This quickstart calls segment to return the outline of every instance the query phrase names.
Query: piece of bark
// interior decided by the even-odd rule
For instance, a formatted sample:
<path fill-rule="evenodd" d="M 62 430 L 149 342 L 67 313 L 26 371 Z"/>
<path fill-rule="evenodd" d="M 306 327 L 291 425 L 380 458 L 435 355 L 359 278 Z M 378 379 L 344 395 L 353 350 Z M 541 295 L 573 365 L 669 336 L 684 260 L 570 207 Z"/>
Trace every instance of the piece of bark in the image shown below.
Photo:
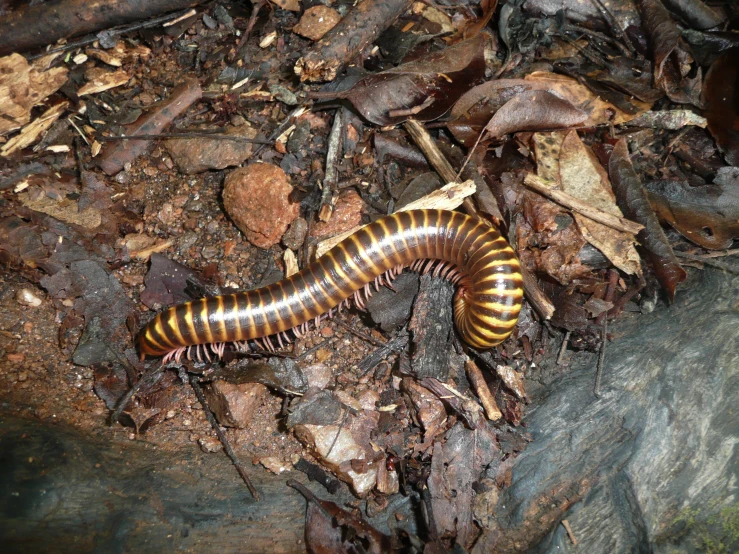
<path fill-rule="evenodd" d="M 157 108 L 130 125 L 126 126 L 125 131 L 126 135 L 155 135 L 161 132 L 191 105 L 202 97 L 202 90 L 199 83 L 194 80 L 187 80 L 173 90 L 169 98 L 157 105 Z M 131 162 L 146 151 L 152 141 L 148 139 L 138 139 L 134 140 L 123 140 L 109 144 L 103 149 L 100 158 L 100 166 L 108 175 L 112 175 L 122 170 L 125 164 Z"/>
<path fill-rule="evenodd" d="M 53 0 L 34 5 L 30 4 L 24 9 L 18 9 L 0 19 L 0 55 L 42 47 L 63 38 L 68 38 L 124 24 L 143 20 L 162 13 L 191 7 L 200 4 L 202 0 L 112 0 L 104 2 L 90 2 L 86 0 Z"/>
<path fill-rule="evenodd" d="M 370 44 L 402 14 L 408 9 L 412 2 L 411 0 L 365 0 L 356 6 L 318 42 L 315 48 L 296 63 L 295 71 L 302 81 L 332 81 L 342 67 L 353 60 L 364 48 Z"/>
<path fill-rule="evenodd" d="M 414 306 L 413 315 L 409 324 L 413 345 L 413 353 L 411 357 L 411 365 L 414 375 L 419 379 L 433 377 L 441 381 L 446 381 L 448 377 L 452 352 L 453 327 L 452 312 L 452 300 L 454 293 L 453 287 L 439 279 L 434 279 L 429 275 L 423 275 L 421 279 L 420 289 Z"/>

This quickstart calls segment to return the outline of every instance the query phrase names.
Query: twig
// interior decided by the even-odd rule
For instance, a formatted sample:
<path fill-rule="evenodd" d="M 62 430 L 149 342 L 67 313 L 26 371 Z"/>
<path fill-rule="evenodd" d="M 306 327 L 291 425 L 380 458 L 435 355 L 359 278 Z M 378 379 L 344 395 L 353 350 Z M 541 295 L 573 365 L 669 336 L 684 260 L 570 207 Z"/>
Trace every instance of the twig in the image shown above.
<path fill-rule="evenodd" d="M 556 361 L 557 365 L 563 365 L 563 360 L 569 340 L 571 335 L 571 331 L 566 331 L 566 332 Z"/>
<path fill-rule="evenodd" d="M 296 481 L 291 479 L 286 481 L 286 485 L 292 487 L 303 496 L 308 502 L 312 502 L 323 514 L 327 519 L 333 520 L 333 515 L 328 512 L 321 502 L 321 500 L 317 497 L 306 487 L 297 481 Z"/>
<path fill-rule="evenodd" d="M 595 382 L 593 392 L 596 398 L 601 398 L 600 389 L 601 380 L 605 355 L 607 339 L 607 317 L 603 319 L 602 335 L 602 339 L 597 366 Z"/>
<path fill-rule="evenodd" d="M 621 27 L 619 23 L 605 5 L 599 0 L 592 0 L 603 16 L 612 32 L 615 34 L 617 38 L 621 39 L 631 55 L 634 55 L 635 49 L 628 36 Z"/>
<path fill-rule="evenodd" d="M 118 401 L 110 417 L 110 425 L 115 424 L 118 420 L 125 407 L 137 392 L 146 384 L 157 382 L 154 380 L 160 378 L 166 365 L 160 364 L 154 366 L 143 375 L 140 380 L 133 385 Z"/>
<path fill-rule="evenodd" d="M 173 133 L 151 134 L 123 135 L 101 136 L 95 138 L 99 141 L 106 142 L 125 140 L 147 140 L 170 139 L 185 139 L 202 138 L 220 140 L 227 140 L 235 142 L 251 143 L 265 145 L 272 144 L 272 141 L 261 139 L 252 139 L 235 135 L 231 135 L 219 133 L 192 132 L 186 133 Z"/>
<path fill-rule="evenodd" d="M 575 547 L 578 543 L 577 539 L 576 539 L 569 523 L 568 520 L 564 519 L 561 522 L 564 527 L 567 533 L 569 538 Z"/>
<path fill-rule="evenodd" d="M 445 183 L 458 182 L 457 174 L 451 165 L 443 154 L 439 149 L 431 136 L 421 123 L 413 119 L 409 119 L 404 123 L 404 127 L 431 164 L 444 181 Z M 473 216 L 478 216 L 478 212 L 471 199 L 466 198 L 462 205 L 466 212 Z"/>
<path fill-rule="evenodd" d="M 540 287 L 537 282 L 534 276 L 530 273 L 528 269 L 522 265 L 520 269 L 523 280 L 523 287 L 526 298 L 538 315 L 544 320 L 549 320 L 555 314 L 555 308 L 553 303 Z"/>
<path fill-rule="evenodd" d="M 386 346 L 387 342 L 382 342 L 377 340 L 372 337 L 353 328 L 342 320 L 337 318 L 333 320 L 341 327 L 347 331 L 361 339 L 374 345 L 381 348 Z"/>
<path fill-rule="evenodd" d="M 735 265 L 716 260 L 709 256 L 698 256 L 682 252 L 675 251 L 676 256 L 687 259 L 699 262 L 725 270 L 735 274 L 739 274 L 739 268 Z"/>
<path fill-rule="evenodd" d="M 487 384 L 481 371 L 474 361 L 468 359 L 465 363 L 465 367 L 467 375 L 479 398 L 488 417 L 492 421 L 498 421 L 503 415 L 496 403 L 495 399 Z"/>
<path fill-rule="evenodd" d="M 643 225 L 609 213 L 594 207 L 571 195 L 551 186 L 547 181 L 529 172 L 524 179 L 524 184 L 533 190 L 561 205 L 592 220 L 614 229 L 636 235 L 645 228 Z"/>
<path fill-rule="evenodd" d="M 58 52 L 62 52 L 90 44 L 100 40 L 100 34 L 105 33 L 109 36 L 114 36 L 137 30 L 151 27 L 171 21 L 175 21 L 187 16 L 196 14 L 195 9 L 190 9 L 174 14 L 170 14 L 141 23 L 136 23 L 116 29 L 103 30 L 90 38 L 68 43 L 57 48 L 26 57 L 30 61 Z"/>
<path fill-rule="evenodd" d="M 209 407 L 206 399 L 198 380 L 198 376 L 190 375 L 190 383 L 199 401 L 203 408 L 206 417 L 216 433 L 226 453 L 231 460 L 252 496 L 257 501 L 261 500 L 259 494 L 251 482 L 239 459 L 233 450 L 227 438 L 221 429 Z"/>

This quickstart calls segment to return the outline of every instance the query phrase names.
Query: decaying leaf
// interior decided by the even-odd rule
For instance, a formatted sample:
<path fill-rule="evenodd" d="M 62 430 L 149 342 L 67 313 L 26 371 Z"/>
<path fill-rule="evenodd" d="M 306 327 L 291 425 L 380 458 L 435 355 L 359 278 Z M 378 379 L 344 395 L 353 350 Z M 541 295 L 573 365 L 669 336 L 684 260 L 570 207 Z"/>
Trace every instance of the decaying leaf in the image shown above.
<path fill-rule="evenodd" d="M 734 48 L 723 53 L 713 64 L 707 73 L 703 92 L 707 107 L 706 117 L 708 122 L 708 128 L 726 159 L 732 166 L 739 166 L 739 48 Z"/>
<path fill-rule="evenodd" d="M 735 239 L 739 238 L 739 183 L 727 183 L 727 186 L 713 185 L 694 187 L 685 182 L 675 181 L 654 181 L 646 185 L 649 196 L 650 203 L 660 218 L 668 223 L 687 239 L 707 249 L 725 249 L 730 247 Z"/>
<path fill-rule="evenodd" d="M 661 88 L 674 103 L 687 103 L 700 106 L 699 98 L 702 72 L 693 58 L 689 45 L 682 37 L 679 30 L 660 0 L 638 0 L 644 26 L 648 36 L 652 52 L 653 70 L 655 84 Z"/>
<path fill-rule="evenodd" d="M 391 125 L 399 123 L 412 116 L 421 121 L 430 121 L 443 115 L 463 93 L 483 77 L 485 69 L 483 53 L 484 40 L 481 36 L 455 44 L 416 61 L 409 62 L 392 69 L 366 77 L 341 96 L 348 99 L 366 119 L 377 125 Z"/>
<path fill-rule="evenodd" d="M 587 203 L 593 207 L 614 215 L 623 216 L 616 203 L 607 174 L 600 165 L 592 152 L 584 145 L 575 131 L 565 133 L 557 133 L 549 136 L 537 133 L 533 138 L 536 150 L 538 170 L 544 175 L 555 176 L 558 172 L 557 179 L 563 191 Z M 635 247 L 635 238 L 632 234 L 618 231 L 576 213 L 573 215 L 585 239 L 598 249 L 617 267 L 629 275 L 641 275 L 640 259 Z"/>
<path fill-rule="evenodd" d="M 631 163 L 626 139 L 621 139 L 616 145 L 609 161 L 609 172 L 617 199 L 627 217 L 644 225 L 645 229 L 638 234 L 638 238 L 648 253 L 648 258 L 660 283 L 669 295 L 670 299 L 674 300 L 675 291 L 678 284 L 686 279 L 687 275 L 680 265 L 665 234 L 661 227 L 638 177 Z"/>
<path fill-rule="evenodd" d="M 308 505 L 306 513 L 305 532 L 306 546 L 308 551 L 313 554 L 351 554 L 362 552 L 369 554 L 384 554 L 391 551 L 391 538 L 383 534 L 360 518 L 349 512 L 342 509 L 335 503 L 317 498 L 313 493 L 301 484 L 291 480 L 287 484 L 295 489 L 307 499 Z"/>
<path fill-rule="evenodd" d="M 652 104 L 631 99 L 634 110 L 627 112 L 606 101 L 573 78 L 548 72 L 533 72 L 524 79 L 504 79 L 486 82 L 473 88 L 458 100 L 452 109 L 450 121 L 447 125 L 457 140 L 466 146 L 472 146 L 484 127 L 497 111 L 511 99 L 527 91 L 546 91 L 586 114 L 581 121 L 565 126 L 570 127 L 591 127 L 608 123 L 620 124 L 630 120 L 647 111 Z M 538 130 L 556 128 L 542 126 Z"/>
<path fill-rule="evenodd" d="M 572 127 L 582 123 L 587 119 L 587 113 L 577 108 L 569 102 L 547 91 L 527 91 L 517 95 L 498 110 L 492 117 L 486 126 L 485 131 L 493 137 L 498 138 L 511 132 L 548 130 Z"/>

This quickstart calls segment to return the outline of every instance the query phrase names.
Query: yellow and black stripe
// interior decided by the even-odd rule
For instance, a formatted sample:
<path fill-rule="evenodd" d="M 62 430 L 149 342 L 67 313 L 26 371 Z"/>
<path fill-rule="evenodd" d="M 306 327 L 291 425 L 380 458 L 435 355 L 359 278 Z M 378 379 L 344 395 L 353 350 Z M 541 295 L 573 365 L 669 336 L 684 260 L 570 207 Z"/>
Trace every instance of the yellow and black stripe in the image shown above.
<path fill-rule="evenodd" d="M 364 227 L 340 243 L 311 265 L 288 279 L 256 290 L 194 301 L 172 307 L 158 314 L 139 334 L 140 355 L 160 356 L 182 347 L 200 344 L 250 340 L 272 335 L 293 328 L 326 312 L 391 268 L 408 265 L 419 259 L 440 260 L 454 265 L 464 275 L 455 298 L 455 323 L 463 339 L 476 348 L 489 348 L 501 343 L 510 335 L 517 321 L 523 298 L 522 279 L 519 263 L 513 251 L 497 230 L 476 219 L 457 212 L 438 210 L 414 210 L 386 216 Z"/>

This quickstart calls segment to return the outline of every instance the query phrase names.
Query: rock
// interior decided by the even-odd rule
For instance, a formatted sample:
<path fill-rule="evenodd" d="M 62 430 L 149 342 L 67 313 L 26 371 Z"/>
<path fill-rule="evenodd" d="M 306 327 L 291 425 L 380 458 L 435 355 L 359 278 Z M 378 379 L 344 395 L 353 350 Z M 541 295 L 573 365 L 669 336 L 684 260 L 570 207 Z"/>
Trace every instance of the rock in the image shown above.
<path fill-rule="evenodd" d="M 232 384 L 225 381 L 216 381 L 204 389 L 209 406 L 221 425 L 229 427 L 246 428 L 250 425 L 254 411 L 260 404 L 268 390 L 264 385 L 257 383 Z"/>
<path fill-rule="evenodd" d="M 296 251 L 303 245 L 307 232 L 307 222 L 304 218 L 300 217 L 292 222 L 286 232 L 282 237 L 282 241 L 285 246 L 295 251 Z"/>
<path fill-rule="evenodd" d="M 364 411 L 358 416 L 351 417 L 351 423 L 345 426 L 333 425 L 320 426 L 316 425 L 297 425 L 294 429 L 296 435 L 301 442 L 313 450 L 314 455 L 334 472 L 338 478 L 350 485 L 355 494 L 361 497 L 373 489 L 377 480 L 378 466 L 370 461 L 375 455 L 369 442 L 371 431 L 376 430 L 380 412 L 372 411 Z"/>
<path fill-rule="evenodd" d="M 223 196 L 225 209 L 236 225 L 254 245 L 263 248 L 268 248 L 276 244 L 284 234 L 290 224 L 299 214 L 300 204 L 290 200 L 290 195 L 293 189 L 282 169 L 271 164 L 257 163 L 233 171 L 226 177 Z"/>
<path fill-rule="evenodd" d="M 621 318 L 611 331 L 616 339 L 607 346 L 599 398 L 592 395 L 597 355 L 589 355 L 586 362 L 542 390 L 527 391 L 535 407 L 525 418 L 532 441 L 513 463 L 509 486 L 500 491 L 491 536 L 498 537 L 487 551 L 556 553 L 595 552 L 634 552 L 681 553 L 705 551 L 698 545 L 723 542 L 726 552 L 735 552 L 739 543 L 718 521 L 736 520 L 739 513 L 736 494 L 739 423 L 735 413 L 739 400 L 739 346 L 736 333 L 738 276 L 705 269 L 694 286 L 678 294 L 675 303 L 634 319 Z M 561 520 L 567 519 L 578 544 L 572 545 Z"/>
<path fill-rule="evenodd" d="M 298 24 L 293 28 L 293 32 L 314 41 L 318 41 L 342 19 L 337 11 L 326 6 L 318 5 L 310 8 L 305 11 Z"/>
<path fill-rule="evenodd" d="M 311 237 L 327 237 L 336 235 L 349 230 L 361 224 L 362 213 L 364 209 L 364 202 L 357 192 L 350 190 L 339 196 L 336 202 L 333 213 L 328 221 L 321 221 L 314 225 L 311 231 Z"/>
<path fill-rule="evenodd" d="M 219 170 L 242 163 L 252 155 L 253 147 L 251 143 L 221 139 L 199 138 L 189 139 L 169 139 L 164 141 L 164 145 L 180 171 L 185 174 L 193 174 L 214 169 Z M 256 130 L 250 127 L 237 127 L 228 126 L 222 130 L 223 134 L 253 139 L 257 136 Z"/>
<path fill-rule="evenodd" d="M 303 373 L 307 379 L 309 387 L 322 390 L 331 385 L 334 379 L 333 371 L 327 365 L 320 363 L 316 363 L 302 368 Z"/>

